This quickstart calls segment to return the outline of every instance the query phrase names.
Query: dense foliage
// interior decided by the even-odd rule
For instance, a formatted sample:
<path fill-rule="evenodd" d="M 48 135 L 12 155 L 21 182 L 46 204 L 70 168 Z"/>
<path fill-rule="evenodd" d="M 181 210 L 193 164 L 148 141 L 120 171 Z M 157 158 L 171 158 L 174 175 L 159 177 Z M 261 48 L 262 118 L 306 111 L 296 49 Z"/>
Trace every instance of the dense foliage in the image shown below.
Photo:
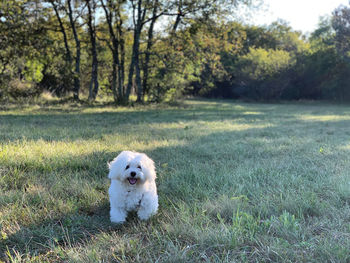
<path fill-rule="evenodd" d="M 58 96 L 69 95 L 76 99 L 87 98 L 93 102 L 98 95 L 111 96 L 116 103 L 127 103 L 131 100 L 130 95 L 135 94 L 138 101 L 159 101 L 185 95 L 263 100 L 285 99 L 289 100 L 310 99 L 350 100 L 350 7 L 342 6 L 333 11 L 332 16 L 321 20 L 319 26 L 309 37 L 305 37 L 282 21 L 278 21 L 268 26 L 251 26 L 234 21 L 234 11 L 241 5 L 254 6 L 258 1 L 236 0 L 194 0 L 190 1 L 176 0 L 172 1 L 150 0 L 10 0 L 0 2 L 0 97 L 5 100 L 38 95 L 46 90 Z"/>

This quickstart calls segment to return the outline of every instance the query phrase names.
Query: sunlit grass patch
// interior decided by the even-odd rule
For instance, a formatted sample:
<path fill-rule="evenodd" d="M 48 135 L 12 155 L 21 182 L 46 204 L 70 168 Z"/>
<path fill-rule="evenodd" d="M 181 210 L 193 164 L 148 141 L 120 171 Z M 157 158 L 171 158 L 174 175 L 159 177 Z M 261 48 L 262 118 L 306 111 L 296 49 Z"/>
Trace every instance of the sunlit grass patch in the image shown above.
<path fill-rule="evenodd" d="M 350 115 L 301 115 L 297 117 L 300 118 L 298 119 L 305 121 L 313 121 L 328 122 L 332 122 L 348 120 L 349 122 L 350 118 Z"/>
<path fill-rule="evenodd" d="M 350 229 L 349 220 L 350 212 L 349 111 L 347 106 L 303 104 L 252 104 L 227 101 L 186 100 L 176 106 L 158 105 L 113 108 L 109 106 L 59 105 L 14 107 L 0 112 L 0 243 L 1 259 L 6 261 L 51 262 L 302 262 L 348 262 L 350 258 Z M 129 149 L 145 152 L 156 161 L 160 208 L 158 214 L 148 222 L 141 222 L 132 213 L 124 226 L 114 226 L 109 220 L 107 165 L 120 151 Z"/>

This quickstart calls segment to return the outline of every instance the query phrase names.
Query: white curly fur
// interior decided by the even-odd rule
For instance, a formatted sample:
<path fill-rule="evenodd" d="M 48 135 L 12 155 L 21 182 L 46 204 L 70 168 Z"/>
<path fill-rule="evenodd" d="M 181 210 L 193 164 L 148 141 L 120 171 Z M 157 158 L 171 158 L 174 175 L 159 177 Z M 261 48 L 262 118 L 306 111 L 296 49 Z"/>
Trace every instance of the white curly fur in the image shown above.
<path fill-rule="evenodd" d="M 146 154 L 128 151 L 122 151 L 109 165 L 109 172 L 108 176 L 111 180 L 111 184 L 109 189 L 110 205 L 111 208 L 110 215 L 111 222 L 117 223 L 121 223 L 125 222 L 128 211 L 137 211 L 138 217 L 142 220 L 146 220 L 157 212 L 158 206 L 158 198 L 156 185 L 155 181 L 156 177 L 154 162 Z"/>

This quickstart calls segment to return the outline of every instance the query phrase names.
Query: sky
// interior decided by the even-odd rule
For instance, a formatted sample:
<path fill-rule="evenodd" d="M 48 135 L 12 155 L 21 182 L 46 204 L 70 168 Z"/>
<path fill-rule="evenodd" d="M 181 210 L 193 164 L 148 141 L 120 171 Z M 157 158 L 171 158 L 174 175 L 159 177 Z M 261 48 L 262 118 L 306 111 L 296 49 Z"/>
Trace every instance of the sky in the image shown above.
<path fill-rule="evenodd" d="M 316 29 L 319 21 L 319 17 L 326 15 L 331 15 L 332 11 L 340 5 L 342 4 L 348 6 L 349 6 L 349 0 L 264 0 L 263 10 L 262 10 L 251 19 L 253 24 L 263 25 L 267 25 L 276 20 L 280 18 L 288 22 L 291 27 L 295 30 L 301 31 L 306 34 L 311 32 Z"/>

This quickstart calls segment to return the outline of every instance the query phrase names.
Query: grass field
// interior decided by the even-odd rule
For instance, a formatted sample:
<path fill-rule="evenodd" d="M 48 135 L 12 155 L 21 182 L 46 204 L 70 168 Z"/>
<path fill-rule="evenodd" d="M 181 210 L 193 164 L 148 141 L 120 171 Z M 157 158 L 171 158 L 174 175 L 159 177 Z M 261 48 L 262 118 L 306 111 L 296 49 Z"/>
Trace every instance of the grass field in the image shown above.
<path fill-rule="evenodd" d="M 116 108 L 104 106 L 88 107 L 70 105 L 15 107 L 2 108 L 0 114 L 0 259 L 7 262 L 198 262 L 350 262 L 350 106 L 308 103 L 288 104 L 253 104 L 225 101 L 187 100 L 176 106 L 139 106 L 132 108 Z M 160 210 L 149 222 L 141 222 L 131 213 L 126 224 L 120 226 L 109 223 L 107 163 L 125 148 L 147 153 L 157 164 Z"/>

